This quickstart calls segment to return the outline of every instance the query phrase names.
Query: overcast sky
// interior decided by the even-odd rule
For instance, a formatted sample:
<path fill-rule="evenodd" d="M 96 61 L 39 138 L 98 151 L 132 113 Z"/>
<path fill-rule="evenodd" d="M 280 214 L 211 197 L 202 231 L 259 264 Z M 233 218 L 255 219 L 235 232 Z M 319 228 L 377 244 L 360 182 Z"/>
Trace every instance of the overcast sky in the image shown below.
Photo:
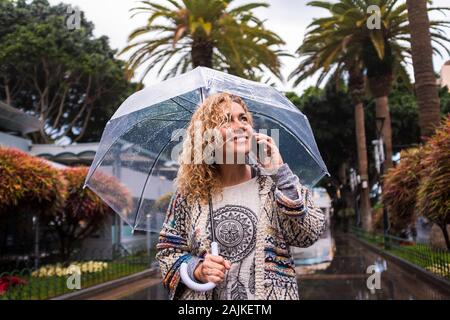
<path fill-rule="evenodd" d="M 48 0 L 52 4 L 56 4 L 61 2 L 76 6 L 85 12 L 87 19 L 91 21 L 95 24 L 95 36 L 105 35 L 109 37 L 111 46 L 116 49 L 123 49 L 127 43 L 127 38 L 131 31 L 145 24 L 146 19 L 144 15 L 139 15 L 131 20 L 129 10 L 135 6 L 139 1 L 132 0 Z M 306 6 L 307 0 L 269 0 L 265 2 L 270 4 L 269 8 L 262 8 L 255 11 L 256 16 L 262 19 L 266 19 L 266 27 L 277 33 L 286 42 L 285 49 L 293 54 L 302 41 L 307 25 L 315 18 L 323 16 L 327 10 L 311 8 Z M 293 90 L 300 93 L 306 88 L 315 83 L 313 78 L 304 82 L 296 88 L 292 88 L 291 83 L 278 83 L 277 85 L 279 90 Z M 282 72 L 285 79 L 296 66 L 298 62 L 295 58 L 284 58 Z M 434 68 L 439 71 L 443 63 L 450 58 L 444 55 L 444 59 L 437 57 L 434 58 Z M 160 81 L 154 74 L 149 74 L 144 83 L 149 85 Z M 449 6 L 448 0 L 434 0 L 434 6 Z M 445 17 L 441 14 L 437 13 L 431 17 L 442 20 Z M 235 4 L 241 4 L 253 1 L 236 0 Z M 412 74 L 412 68 L 410 67 L 410 74 Z M 450 19 L 448 15 L 446 19 Z"/>

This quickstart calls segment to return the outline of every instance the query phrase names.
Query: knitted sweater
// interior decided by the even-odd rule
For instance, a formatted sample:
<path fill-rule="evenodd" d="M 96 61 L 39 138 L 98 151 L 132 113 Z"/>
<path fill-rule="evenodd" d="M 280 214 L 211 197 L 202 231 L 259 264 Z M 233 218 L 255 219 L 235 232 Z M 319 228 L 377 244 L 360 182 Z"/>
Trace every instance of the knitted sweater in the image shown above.
<path fill-rule="evenodd" d="M 299 299 L 297 281 L 295 275 L 294 262 L 290 253 L 290 246 L 307 247 L 311 245 L 320 237 L 325 225 L 324 216 L 320 209 L 314 204 L 310 190 L 295 180 L 295 186 L 298 196 L 294 201 L 279 189 L 284 183 L 276 176 L 258 175 L 257 179 L 259 188 L 260 210 L 256 228 L 255 265 L 255 299 L 275 300 L 280 299 Z M 180 267 L 183 262 L 190 262 L 204 256 L 210 249 L 211 238 L 207 227 L 208 217 L 208 205 L 194 204 L 188 203 L 179 193 L 175 193 L 170 203 L 157 246 L 158 253 L 156 257 L 159 263 L 163 278 L 163 284 L 169 291 L 169 299 L 191 299 L 196 300 L 213 299 L 212 292 L 195 292 L 186 287 L 181 281 L 180 274 Z"/>

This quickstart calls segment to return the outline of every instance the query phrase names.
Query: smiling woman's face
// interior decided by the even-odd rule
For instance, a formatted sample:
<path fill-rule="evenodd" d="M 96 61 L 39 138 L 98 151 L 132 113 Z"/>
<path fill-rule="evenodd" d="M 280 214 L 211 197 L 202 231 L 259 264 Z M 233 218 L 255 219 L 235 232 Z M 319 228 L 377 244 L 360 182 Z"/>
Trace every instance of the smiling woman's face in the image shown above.
<path fill-rule="evenodd" d="M 250 120 L 250 116 L 240 104 L 235 102 L 232 102 L 231 106 L 225 110 L 226 115 L 228 122 L 220 128 L 220 130 L 224 143 L 223 156 L 233 154 L 233 157 L 229 157 L 228 161 L 225 161 L 225 157 L 223 163 L 229 163 L 233 158 L 233 163 L 236 163 L 236 156 L 239 155 L 243 156 L 249 153 L 251 146 L 251 140 L 253 133 L 253 129 Z"/>

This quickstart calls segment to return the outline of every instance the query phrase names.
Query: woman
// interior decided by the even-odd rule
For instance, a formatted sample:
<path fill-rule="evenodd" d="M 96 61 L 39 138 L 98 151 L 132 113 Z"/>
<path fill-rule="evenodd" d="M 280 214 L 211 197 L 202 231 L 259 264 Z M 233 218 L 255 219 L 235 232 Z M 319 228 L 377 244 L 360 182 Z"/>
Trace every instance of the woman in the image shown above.
<path fill-rule="evenodd" d="M 163 284 L 169 291 L 170 299 L 219 299 L 228 300 L 263 299 L 299 299 L 293 259 L 290 254 L 290 246 L 309 247 L 320 237 L 325 225 L 324 215 L 314 203 L 310 191 L 299 183 L 299 179 L 283 161 L 276 144 L 269 136 L 253 132 L 252 115 L 241 98 L 225 93 L 220 93 L 208 97 L 195 112 L 188 127 L 180 159 L 181 165 L 177 178 L 177 190 L 172 198 L 157 246 L 157 257 L 163 277 Z M 180 279 L 180 265 L 186 261 L 191 279 L 200 283 L 213 282 L 217 284 L 216 288 L 208 292 L 196 292 L 186 287 Z M 254 167 L 238 159 L 249 159 L 252 137 L 268 156 Z M 219 244 L 220 256 L 210 255 L 211 231 L 211 222 L 209 218 L 209 204 L 213 209 L 213 226 L 216 239 Z M 201 143 L 192 143 L 199 133 L 204 134 L 212 130 L 217 130 Z M 197 157 L 213 144 L 211 157 Z"/>

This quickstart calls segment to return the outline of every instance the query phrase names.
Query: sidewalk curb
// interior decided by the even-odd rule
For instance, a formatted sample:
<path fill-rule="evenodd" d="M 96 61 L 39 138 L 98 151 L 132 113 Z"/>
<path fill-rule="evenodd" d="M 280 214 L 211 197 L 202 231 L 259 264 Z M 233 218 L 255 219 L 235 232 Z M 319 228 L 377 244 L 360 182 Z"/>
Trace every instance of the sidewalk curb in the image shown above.
<path fill-rule="evenodd" d="M 103 291 L 108 290 L 124 285 L 128 283 L 148 277 L 155 275 L 159 272 L 159 268 L 153 266 L 152 268 L 124 277 L 107 282 L 92 286 L 85 289 L 78 290 L 74 292 L 69 293 L 52 298 L 49 300 L 82 300 L 86 299 Z"/>
<path fill-rule="evenodd" d="M 370 243 L 364 240 L 359 238 L 352 233 L 348 233 L 348 235 L 368 248 L 399 265 L 410 271 L 415 273 L 419 277 L 426 281 L 431 282 L 442 290 L 450 294 L 450 281 L 447 280 L 436 275 L 431 272 L 412 263 L 385 251 Z"/>

